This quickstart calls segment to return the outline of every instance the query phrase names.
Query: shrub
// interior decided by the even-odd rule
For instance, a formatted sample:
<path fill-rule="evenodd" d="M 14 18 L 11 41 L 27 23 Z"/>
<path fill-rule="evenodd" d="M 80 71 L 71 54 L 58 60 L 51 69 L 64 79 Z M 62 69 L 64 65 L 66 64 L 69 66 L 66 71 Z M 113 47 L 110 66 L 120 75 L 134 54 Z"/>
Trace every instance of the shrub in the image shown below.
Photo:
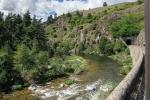
<path fill-rule="evenodd" d="M 86 48 L 84 43 L 80 43 L 79 46 L 79 53 L 82 53 Z"/>
<path fill-rule="evenodd" d="M 68 80 L 64 83 L 67 85 L 71 85 L 76 83 L 76 81 L 74 80 Z"/>
<path fill-rule="evenodd" d="M 40 66 L 44 65 L 48 63 L 48 52 L 44 51 L 40 51 L 36 56 L 35 54 L 36 58 L 36 65 Z"/>
<path fill-rule="evenodd" d="M 138 0 L 137 3 L 139 4 L 141 4 L 145 1 L 143 0 Z"/>
<path fill-rule="evenodd" d="M 39 51 L 34 48 L 34 47 L 30 49 L 30 48 L 23 44 L 19 45 L 18 45 L 13 57 L 14 67 L 17 71 L 21 73 L 21 77 L 22 76 L 24 80 L 28 81 L 30 83 L 36 81 L 41 81 L 37 79 L 40 79 L 39 76 L 42 77 L 41 74 L 46 71 L 44 69 L 44 65 L 47 65 L 48 61 L 48 53 L 44 51 Z"/>
<path fill-rule="evenodd" d="M 87 18 L 90 19 L 92 18 L 92 14 L 90 13 L 88 13 Z"/>
<path fill-rule="evenodd" d="M 9 46 L 5 46 L 1 48 L 0 49 L 0 89 L 4 89 L 4 88 L 9 81 L 10 83 L 10 80 L 12 72 L 11 73 L 12 65 L 12 56 L 8 47 Z"/>
<path fill-rule="evenodd" d="M 76 13 L 76 14 L 78 17 L 82 17 L 83 15 L 83 13 L 77 10 Z"/>
<path fill-rule="evenodd" d="M 121 70 L 121 74 L 123 75 L 127 75 L 131 69 L 131 66 L 127 65 L 128 66 L 123 66 Z"/>
<path fill-rule="evenodd" d="M 67 13 L 67 17 L 72 17 L 71 13 Z"/>
<path fill-rule="evenodd" d="M 113 22 L 110 27 L 110 29 L 112 33 L 113 37 L 117 38 L 118 37 L 129 37 L 138 35 L 140 31 L 140 29 L 139 25 L 138 25 L 140 21 L 144 19 L 144 16 L 140 14 L 129 14 L 128 16 L 122 17 L 122 19 L 116 22 Z"/>
<path fill-rule="evenodd" d="M 2 87 L 2 85 L 6 84 L 8 80 L 6 71 L 4 70 L 0 70 L 0 90 Z"/>
<path fill-rule="evenodd" d="M 99 45 L 99 49 L 102 54 L 109 55 L 113 54 L 113 44 L 110 40 L 105 37 L 102 37 L 100 40 Z"/>
<path fill-rule="evenodd" d="M 126 47 L 127 48 L 125 44 L 120 40 L 116 40 L 114 44 L 114 52 L 118 53 L 119 52 L 125 51 Z"/>
<path fill-rule="evenodd" d="M 33 53 L 26 45 L 22 44 L 17 46 L 17 50 L 15 52 L 13 58 L 15 59 L 13 61 L 15 65 L 15 67 L 18 71 L 22 72 L 24 70 L 30 69 L 36 64 L 32 61 L 34 61 L 34 58 L 32 53 Z"/>

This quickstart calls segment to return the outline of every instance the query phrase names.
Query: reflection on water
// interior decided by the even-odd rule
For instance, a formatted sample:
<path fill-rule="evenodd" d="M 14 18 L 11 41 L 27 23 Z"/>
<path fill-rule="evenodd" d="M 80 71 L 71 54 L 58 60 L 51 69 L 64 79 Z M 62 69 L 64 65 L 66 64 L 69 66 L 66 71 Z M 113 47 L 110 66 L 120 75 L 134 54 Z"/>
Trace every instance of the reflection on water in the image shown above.
<path fill-rule="evenodd" d="M 50 100 L 100 100 L 98 99 L 102 100 L 105 99 L 108 95 L 113 89 L 121 80 L 123 77 L 119 74 L 120 68 L 120 66 L 114 61 L 113 60 L 106 57 L 102 57 L 94 55 L 85 55 L 87 56 L 82 56 L 86 59 L 87 65 L 85 71 L 80 75 L 72 75 L 71 77 L 67 78 L 63 78 L 57 79 L 47 83 L 47 85 L 43 86 L 32 86 L 28 88 L 32 91 L 32 92 L 35 95 L 41 99 Z M 38 99 L 28 94 L 32 94 L 27 90 L 23 90 L 23 91 L 12 93 L 15 94 L 19 94 L 15 96 L 11 95 L 10 97 L 13 97 L 17 99 L 4 99 L 7 100 L 33 100 Z M 67 79 L 72 79 L 77 81 L 76 84 L 74 84 L 70 86 L 64 85 L 66 80 L 69 80 Z M 25 94 L 20 94 L 23 93 Z M 31 98 L 26 98 L 29 97 Z"/>

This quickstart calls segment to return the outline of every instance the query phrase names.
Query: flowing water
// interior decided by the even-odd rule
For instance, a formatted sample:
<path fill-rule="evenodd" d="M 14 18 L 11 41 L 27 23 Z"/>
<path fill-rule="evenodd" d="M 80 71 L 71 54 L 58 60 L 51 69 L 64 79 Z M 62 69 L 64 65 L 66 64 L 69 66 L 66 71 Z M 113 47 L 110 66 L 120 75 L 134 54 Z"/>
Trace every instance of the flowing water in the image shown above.
<path fill-rule="evenodd" d="M 119 73 L 121 67 L 114 61 L 113 60 L 106 57 L 99 56 L 93 55 L 85 55 L 87 56 L 83 56 L 86 60 L 87 63 L 86 70 L 79 75 L 72 75 L 71 77 L 67 78 L 63 78 L 57 79 L 47 83 L 45 86 L 31 86 L 30 85 L 29 90 L 21 91 L 17 92 L 18 96 L 16 95 L 6 96 L 7 99 L 4 100 L 12 100 L 12 98 L 14 98 L 13 100 L 34 100 L 38 99 L 34 97 L 36 97 L 46 100 L 104 100 L 110 93 L 119 83 L 122 79 L 124 77 L 120 75 L 120 71 Z M 65 85 L 65 81 L 69 79 L 72 79 L 78 81 L 74 84 L 69 86 Z M 23 99 L 18 99 L 21 98 L 21 95 Z M 23 92 L 25 94 L 20 94 Z M 31 97 L 30 98 L 30 99 L 27 98 Z M 16 93 L 11 93 L 14 94 Z M 30 89 L 30 93 L 29 91 Z"/>

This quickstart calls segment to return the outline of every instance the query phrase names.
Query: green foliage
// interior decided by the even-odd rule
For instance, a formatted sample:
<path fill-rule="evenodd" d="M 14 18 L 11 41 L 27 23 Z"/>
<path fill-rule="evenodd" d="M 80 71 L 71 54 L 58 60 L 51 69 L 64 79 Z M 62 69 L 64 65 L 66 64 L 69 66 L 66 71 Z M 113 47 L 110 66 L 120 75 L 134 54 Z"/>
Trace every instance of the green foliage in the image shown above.
<path fill-rule="evenodd" d="M 31 22 L 30 12 L 28 11 L 24 14 L 23 21 L 25 27 L 26 27 L 30 26 Z"/>
<path fill-rule="evenodd" d="M 116 52 L 116 53 L 125 51 L 126 47 L 127 48 L 125 44 L 120 40 L 116 40 L 114 44 L 114 52 Z"/>
<path fill-rule="evenodd" d="M 47 20 L 47 24 L 52 24 L 54 20 L 52 15 L 50 15 Z"/>
<path fill-rule="evenodd" d="M 4 87 L 9 81 L 10 83 L 11 73 L 14 73 L 12 72 L 11 72 L 12 64 L 11 51 L 8 46 L 4 46 L 6 47 L 2 47 L 0 50 L 0 89 L 4 89 Z"/>
<path fill-rule="evenodd" d="M 82 53 L 86 48 L 84 43 L 80 43 L 79 46 L 79 52 Z"/>
<path fill-rule="evenodd" d="M 105 54 L 103 55 L 108 55 L 108 56 L 112 55 L 116 53 L 116 54 L 122 52 L 124 52 L 125 51 L 127 47 L 122 41 L 118 39 L 114 40 L 109 40 L 108 38 L 104 37 L 102 37 L 99 42 L 99 47 L 100 53 Z"/>
<path fill-rule="evenodd" d="M 57 56 L 69 55 L 70 53 L 69 54 L 70 50 L 72 50 L 74 45 L 71 39 L 66 39 L 66 40 L 59 43 L 58 44 L 56 48 L 55 52 Z"/>
<path fill-rule="evenodd" d="M 122 67 L 120 70 L 120 73 L 123 75 L 127 75 L 132 68 L 132 59 L 130 55 L 129 49 L 127 47 L 124 51 L 117 53 L 116 54 L 111 56 L 111 58 L 117 61 Z"/>
<path fill-rule="evenodd" d="M 125 65 L 127 66 L 123 66 L 123 67 L 120 72 L 121 72 L 122 75 L 127 75 L 131 69 L 132 69 L 130 65 Z"/>
<path fill-rule="evenodd" d="M 50 63 L 48 71 L 46 71 L 46 75 L 50 80 L 55 78 L 60 77 L 67 75 L 69 75 L 75 73 L 75 74 L 83 70 L 86 65 L 86 64 L 85 60 L 81 57 L 75 56 L 67 56 L 63 58 L 61 57 L 62 58 L 58 57 L 54 57 L 50 59 L 49 63 Z"/>
<path fill-rule="evenodd" d="M 36 19 L 36 15 L 32 18 L 29 11 L 24 14 L 23 16 L 10 13 L 4 17 L 0 11 L 0 89 L 10 87 L 14 85 L 18 85 L 18 84 L 22 85 L 25 83 L 40 83 L 66 75 L 77 74 L 83 71 L 86 65 L 86 63 L 84 59 L 77 56 L 67 56 L 72 54 L 70 53 L 79 49 L 80 53 L 87 51 L 89 53 L 98 53 L 100 52 L 106 55 L 111 55 L 115 53 L 119 53 L 126 50 L 123 50 L 127 47 L 119 40 L 110 40 L 107 38 L 102 37 L 100 41 L 94 41 L 100 32 L 100 28 L 104 25 L 100 22 L 105 22 L 107 26 L 107 20 L 104 20 L 105 16 L 113 14 L 114 12 L 119 13 L 116 11 L 124 10 L 132 7 L 136 4 L 130 3 L 132 4 L 126 4 L 116 5 L 113 9 L 107 7 L 97 12 L 91 12 L 87 14 L 78 11 L 74 13 L 68 13 L 65 17 L 64 15 L 52 20 L 52 16 L 49 16 L 47 23 L 52 23 L 54 24 L 49 24 L 48 28 L 45 28 L 47 24 L 41 22 L 41 20 Z M 111 23 L 117 26 L 116 27 L 112 27 L 113 31 L 112 32 L 114 37 L 129 36 L 136 34 L 140 27 L 144 27 L 143 20 L 144 19 L 142 14 L 129 15 L 130 17 L 126 16 L 117 22 Z M 85 40 L 82 44 L 80 40 L 80 35 L 81 31 L 85 33 Z M 70 84 L 73 82 L 67 82 Z M 46 31 L 47 34 L 45 34 L 45 29 Z M 62 23 L 59 25 L 58 23 Z M 122 65 L 126 65 L 125 63 Z"/>
<path fill-rule="evenodd" d="M 141 4 L 145 1 L 143 0 L 138 0 L 137 3 L 139 4 Z"/>
<path fill-rule="evenodd" d="M 0 49 L 0 68 L 6 69 L 10 67 L 9 66 L 11 65 L 11 57 L 9 48 L 6 46 Z"/>
<path fill-rule="evenodd" d="M 76 13 L 76 14 L 78 17 L 82 17 L 83 15 L 83 13 L 77 10 Z"/>
<path fill-rule="evenodd" d="M 7 84 L 8 80 L 7 73 L 5 70 L 0 69 L 0 89 L 2 89 L 2 85 Z"/>
<path fill-rule="evenodd" d="M 20 72 L 22 77 L 26 80 L 28 81 L 31 80 L 37 80 L 37 75 L 38 75 L 44 71 L 44 64 L 45 65 L 49 64 L 48 63 L 48 53 L 45 51 L 40 51 L 40 52 L 35 49 L 37 48 L 34 48 L 30 49 L 30 48 L 23 44 L 19 45 L 18 45 L 14 54 L 13 58 L 14 58 L 13 60 L 15 69 L 19 72 Z M 43 70 L 41 70 L 42 68 Z"/>
<path fill-rule="evenodd" d="M 102 54 L 109 55 L 113 54 L 113 44 L 110 40 L 105 37 L 102 37 L 100 40 L 99 45 L 99 49 Z"/>
<path fill-rule="evenodd" d="M 36 58 L 36 63 L 39 67 L 40 66 L 44 65 L 48 63 L 48 58 L 49 60 L 48 56 L 48 52 L 44 51 L 40 51 L 36 56 L 35 54 Z"/>
<path fill-rule="evenodd" d="M 35 53 L 31 51 L 26 45 L 22 44 L 23 45 L 18 45 L 13 58 L 14 58 L 14 61 L 13 61 L 17 70 L 21 71 L 26 70 L 32 68 L 35 63 L 33 61 L 34 57 L 33 59 L 33 53 Z"/>
<path fill-rule="evenodd" d="M 69 80 L 65 81 L 65 84 L 67 85 L 71 85 L 76 83 L 76 81 L 74 80 Z"/>
<path fill-rule="evenodd" d="M 92 14 L 90 13 L 88 13 L 87 18 L 90 19 L 92 18 Z"/>
<path fill-rule="evenodd" d="M 138 26 L 139 22 L 144 19 L 144 16 L 141 14 L 129 14 L 128 16 L 122 17 L 122 19 L 116 22 L 113 22 L 110 27 L 110 29 L 112 33 L 113 37 L 128 37 L 135 36 L 139 34 L 141 28 Z"/>
<path fill-rule="evenodd" d="M 72 14 L 71 13 L 67 13 L 67 17 L 72 17 Z"/>

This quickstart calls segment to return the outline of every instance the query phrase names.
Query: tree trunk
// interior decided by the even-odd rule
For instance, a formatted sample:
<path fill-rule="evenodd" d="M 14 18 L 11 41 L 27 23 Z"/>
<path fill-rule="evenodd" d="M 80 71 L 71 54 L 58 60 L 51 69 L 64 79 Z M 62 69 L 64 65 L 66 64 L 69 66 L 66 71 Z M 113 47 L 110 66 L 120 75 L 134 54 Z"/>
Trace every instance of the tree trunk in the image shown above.
<path fill-rule="evenodd" d="M 145 0 L 145 40 L 146 44 L 145 59 L 145 100 L 150 100 L 150 0 Z"/>

